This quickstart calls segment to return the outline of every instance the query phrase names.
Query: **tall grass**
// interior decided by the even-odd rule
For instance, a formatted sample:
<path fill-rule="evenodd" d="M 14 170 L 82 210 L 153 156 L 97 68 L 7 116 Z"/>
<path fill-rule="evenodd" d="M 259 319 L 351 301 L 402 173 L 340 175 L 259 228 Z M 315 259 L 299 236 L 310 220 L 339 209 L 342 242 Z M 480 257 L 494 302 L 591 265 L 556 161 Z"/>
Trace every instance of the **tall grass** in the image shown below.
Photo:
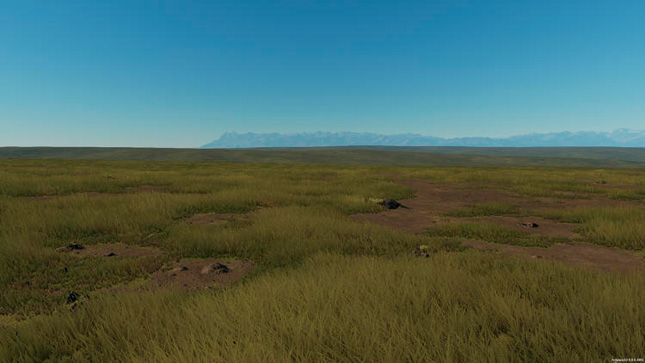
<path fill-rule="evenodd" d="M 220 255 L 228 255 L 253 259 L 270 266 L 284 266 L 299 262 L 306 257 L 322 251 L 358 255 L 393 255 L 410 253 L 420 245 L 428 245 L 431 250 L 460 250 L 459 241 L 396 232 L 390 229 L 370 224 L 360 224 L 350 221 L 341 213 L 321 207 L 311 207 L 293 206 L 263 210 L 252 215 L 252 220 L 226 226 L 183 226 L 175 228 L 164 242 L 164 248 L 177 255 L 196 257 L 208 257 Z"/>
<path fill-rule="evenodd" d="M 429 244 L 428 239 L 372 231 L 363 237 L 363 232 L 369 229 L 343 219 L 347 214 L 382 210 L 372 198 L 402 198 L 411 196 L 411 191 L 386 179 L 367 174 L 367 168 L 351 168 L 299 165 L 251 165 L 188 163 L 164 164 L 160 163 L 50 162 L 25 162 L 25 168 L 0 169 L 0 190 L 4 193 L 0 200 L 0 286 L 4 298 L 0 300 L 0 311 L 47 311 L 55 308 L 65 293 L 61 288 L 50 293 L 44 284 L 31 284 L 36 275 L 55 276 L 58 285 L 70 287 L 78 284 L 83 291 L 140 277 L 143 270 L 123 269 L 127 274 L 116 273 L 117 278 L 107 278 L 100 272 L 103 262 L 93 258 L 87 263 L 98 268 L 85 269 L 86 279 L 77 279 L 74 273 L 61 273 L 62 267 L 72 263 L 54 249 L 73 243 L 89 244 L 121 242 L 131 245 L 152 245 L 165 249 L 167 255 L 179 257 L 230 255 L 254 259 L 256 263 L 272 266 L 285 265 L 296 262 L 316 251 L 325 250 L 350 253 L 392 254 L 408 252 L 420 244 Z M 247 224 L 238 228 L 212 228 L 204 226 L 188 226 L 183 219 L 202 213 L 246 213 L 259 210 Z M 129 188 L 143 185 L 164 186 L 155 192 L 135 192 Z M 28 199 L 23 196 L 54 196 L 47 199 Z M 29 289 L 11 288 L 30 283 Z"/>
<path fill-rule="evenodd" d="M 432 228 L 425 234 L 415 235 L 349 220 L 349 214 L 384 211 L 374 200 L 411 198 L 414 192 L 381 175 L 387 172 L 423 178 L 434 183 L 471 183 L 533 195 L 626 199 L 631 208 L 564 209 L 545 213 L 548 217 L 578 223 L 589 242 L 643 250 L 642 222 L 645 216 L 637 198 L 643 186 L 643 171 L 536 168 L 403 168 L 260 164 L 51 161 L 0 161 L 0 315 L 0 361 L 351 361 L 593 361 L 634 356 L 643 351 L 642 275 L 630 276 L 597 274 L 538 261 L 505 260 L 464 251 L 459 241 L 464 238 L 542 247 L 558 241 L 484 223 L 450 223 Z M 167 261 L 186 257 L 250 259 L 258 268 L 253 278 L 222 291 L 187 294 L 175 290 L 112 295 L 102 291 L 112 286 L 145 279 Z M 81 257 L 55 251 L 73 241 L 87 245 L 116 242 L 160 248 L 162 257 Z M 501 202 L 482 204 L 453 214 L 461 217 L 518 213 L 516 207 Z M 216 226 L 188 224 L 185 219 L 203 213 L 247 214 L 247 218 Z M 64 303 L 70 290 L 88 297 L 71 313 Z M 427 245 L 431 258 L 405 259 L 419 245 Z M 142 192 L 140 186 L 162 187 Z"/>
<path fill-rule="evenodd" d="M 645 316 L 641 302 L 645 299 L 642 274 L 616 279 L 613 275 L 595 274 L 538 261 L 502 259 L 480 254 L 440 254 L 428 259 L 393 259 L 369 257 L 347 257 L 329 254 L 315 256 L 299 269 L 274 272 L 227 291 L 194 295 L 166 292 L 106 296 L 91 300 L 72 313 L 40 317 L 1 331 L 0 359 L 15 361 L 47 360 L 152 361 L 310 362 L 477 361 L 606 361 L 618 357 L 639 357 L 645 348 L 644 335 Z"/>
<path fill-rule="evenodd" d="M 612 246 L 630 249 L 639 250 L 645 249 L 645 209 L 636 207 L 583 207 L 579 208 L 555 210 L 544 212 L 544 216 L 566 222 L 581 223 L 580 232 L 591 242 L 608 246 Z"/>
<path fill-rule="evenodd" d="M 464 209 L 455 210 L 445 214 L 446 216 L 461 217 L 472 217 L 491 216 L 512 215 L 519 214 L 520 210 L 518 206 L 502 202 L 488 202 L 484 203 L 475 204 L 468 208 Z"/>
<path fill-rule="evenodd" d="M 547 247 L 555 243 L 562 242 L 561 239 L 518 231 L 491 223 L 483 222 L 451 222 L 436 225 L 427 230 L 427 234 L 434 237 L 452 237 L 472 239 L 476 239 L 494 243 L 518 245 L 521 246 Z"/>

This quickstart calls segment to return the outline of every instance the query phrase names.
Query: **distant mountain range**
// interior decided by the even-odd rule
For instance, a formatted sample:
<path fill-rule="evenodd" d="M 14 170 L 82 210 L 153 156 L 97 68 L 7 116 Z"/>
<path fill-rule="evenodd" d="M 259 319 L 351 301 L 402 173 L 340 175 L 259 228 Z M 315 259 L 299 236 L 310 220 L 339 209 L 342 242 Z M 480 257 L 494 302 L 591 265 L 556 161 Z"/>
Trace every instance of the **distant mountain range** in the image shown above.
<path fill-rule="evenodd" d="M 444 138 L 414 134 L 408 134 L 386 135 L 371 133 L 341 132 L 322 132 L 289 134 L 273 133 L 243 133 L 227 132 L 217 139 L 201 147 L 204 148 L 243 148 L 266 147 L 300 147 L 345 146 L 456 146 L 479 147 L 539 147 L 580 146 L 641 147 L 645 147 L 645 130 L 618 129 L 610 132 L 593 132 L 589 131 L 571 132 L 547 133 L 542 134 L 534 133 L 503 138 L 475 137 L 455 138 Z"/>

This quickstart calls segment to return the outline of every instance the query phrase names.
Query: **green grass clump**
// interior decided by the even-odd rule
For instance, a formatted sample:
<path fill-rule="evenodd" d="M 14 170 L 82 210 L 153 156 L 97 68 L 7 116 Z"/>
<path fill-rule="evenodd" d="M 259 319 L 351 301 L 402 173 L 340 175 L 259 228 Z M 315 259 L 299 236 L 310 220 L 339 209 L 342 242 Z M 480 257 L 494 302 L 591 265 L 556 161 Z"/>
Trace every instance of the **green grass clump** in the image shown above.
<path fill-rule="evenodd" d="M 511 204 L 500 202 L 488 202 L 486 203 L 481 203 L 473 205 L 469 208 L 465 209 L 455 210 L 445 214 L 446 216 L 461 217 L 471 217 L 492 216 L 515 215 L 519 213 L 520 211 L 519 207 Z"/>
<path fill-rule="evenodd" d="M 590 242 L 603 245 L 636 250 L 641 250 L 645 249 L 645 209 L 636 207 L 580 207 L 580 208 L 553 210 L 544 213 L 545 217 L 552 218 L 561 221 L 581 224 L 579 230 L 585 237 Z"/>
<path fill-rule="evenodd" d="M 555 243 L 562 242 L 561 239 L 528 233 L 511 229 L 491 223 L 481 222 L 449 222 L 436 225 L 427 229 L 427 234 L 434 237 L 451 237 L 482 240 L 487 242 L 503 244 L 508 244 L 529 247 L 547 247 Z"/>
<path fill-rule="evenodd" d="M 616 200 L 635 201 L 639 201 L 645 204 L 645 188 L 639 188 L 637 189 L 614 189 L 609 192 L 609 198 Z"/>
<path fill-rule="evenodd" d="M 645 316 L 641 302 L 645 299 L 642 275 L 623 276 L 619 280 L 612 275 L 594 274 L 541 261 L 502 259 L 486 254 L 439 254 L 427 259 L 351 257 L 330 254 L 316 255 L 300 268 L 272 273 L 223 292 L 194 294 L 163 292 L 96 297 L 72 312 L 40 317 L 0 330 L 0 360 L 14 361 L 72 360 L 137 361 L 325 362 L 460 361 L 607 361 L 614 357 L 637 357 L 644 351 Z"/>

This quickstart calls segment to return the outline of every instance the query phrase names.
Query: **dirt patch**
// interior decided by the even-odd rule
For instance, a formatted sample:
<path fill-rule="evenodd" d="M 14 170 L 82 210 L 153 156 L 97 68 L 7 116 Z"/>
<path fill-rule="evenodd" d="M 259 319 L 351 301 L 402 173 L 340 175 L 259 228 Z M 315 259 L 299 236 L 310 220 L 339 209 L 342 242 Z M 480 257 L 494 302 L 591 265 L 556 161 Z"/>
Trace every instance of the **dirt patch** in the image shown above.
<path fill-rule="evenodd" d="M 476 222 L 478 221 L 492 223 L 508 228 L 529 233 L 540 234 L 548 237 L 552 237 L 574 239 L 578 239 L 583 237 L 574 231 L 579 226 L 571 223 L 563 223 L 537 217 L 521 218 L 505 216 L 484 216 L 486 217 L 466 218 L 456 218 L 455 220 L 470 222 Z M 529 226 L 532 224 L 536 226 Z"/>
<path fill-rule="evenodd" d="M 156 288 L 162 287 L 167 288 L 177 287 L 189 290 L 203 289 L 207 289 L 227 286 L 241 279 L 243 276 L 254 268 L 253 264 L 247 261 L 224 261 L 212 259 L 203 260 L 195 259 L 183 259 L 174 263 L 170 268 L 163 269 L 153 274 L 150 280 L 151 287 Z"/>
<path fill-rule="evenodd" d="M 351 219 L 362 222 L 368 222 L 383 225 L 413 233 L 421 233 L 434 224 L 449 220 L 450 219 L 431 215 L 429 212 L 410 207 L 412 209 L 398 209 L 385 212 L 357 214 L 350 217 Z M 408 204 L 410 202 L 407 200 L 402 202 Z"/>
<path fill-rule="evenodd" d="M 570 265 L 579 266 L 587 268 L 609 272 L 638 272 L 645 273 L 645 261 L 634 253 L 629 251 L 583 243 L 569 243 L 553 245 L 547 248 L 536 248 L 497 244 L 480 241 L 475 241 L 469 240 L 462 242 L 468 246 L 480 250 L 498 250 L 503 256 L 511 256 L 527 258 L 542 258 Z"/>
<path fill-rule="evenodd" d="M 186 219 L 186 224 L 197 225 L 221 225 L 235 220 L 248 219 L 250 215 L 246 214 L 199 214 L 193 216 Z"/>
<path fill-rule="evenodd" d="M 516 193 L 508 191 L 497 185 L 489 185 L 481 183 L 470 183 L 434 184 L 422 180 L 412 179 L 397 180 L 397 182 L 415 190 L 417 195 L 412 199 L 399 201 L 411 209 L 421 209 L 427 212 L 440 213 L 445 213 L 460 209 L 467 208 L 474 204 L 493 202 L 505 202 L 510 204 L 522 206 L 528 204 L 532 205 L 541 203 L 532 199 L 526 198 Z"/>
<path fill-rule="evenodd" d="M 434 225 L 456 221 L 467 222 L 489 222 L 513 229 L 549 237 L 564 238 L 574 240 L 582 237 L 575 232 L 576 224 L 562 223 L 538 217 L 491 216 L 460 218 L 443 216 L 442 214 L 456 210 L 468 208 L 475 204 L 489 202 L 502 202 L 519 206 L 523 214 L 530 214 L 530 211 L 586 206 L 599 206 L 638 205 L 633 203 L 606 199 L 596 200 L 545 198 L 530 197 L 504 190 L 500 190 L 501 186 L 462 183 L 446 184 L 434 184 L 422 180 L 406 179 L 396 181 L 415 190 L 416 198 L 399 201 L 410 209 L 399 208 L 378 213 L 357 214 L 350 217 L 355 220 L 385 225 L 401 230 L 414 233 L 422 233 Z M 586 267 L 604 271 L 638 271 L 645 272 L 645 260 L 628 251 L 589 244 L 577 243 L 570 243 L 553 245 L 547 248 L 531 248 L 509 245 L 494 244 L 481 241 L 468 241 L 464 244 L 477 249 L 493 249 L 501 251 L 501 255 L 531 258 L 544 258 L 571 265 Z"/>
<path fill-rule="evenodd" d="M 23 199 L 31 201 L 45 201 L 52 200 L 56 198 L 59 198 L 59 196 L 25 196 L 27 197 L 23 197 Z"/>
<path fill-rule="evenodd" d="M 356 214 L 350 217 L 354 220 L 382 224 L 414 233 L 420 233 L 437 223 L 453 220 L 469 221 L 469 218 L 445 218 L 440 215 L 458 210 L 467 209 L 476 204 L 491 202 L 501 202 L 518 206 L 523 214 L 531 214 L 531 211 L 540 211 L 573 207 L 592 206 L 639 206 L 632 202 L 609 200 L 564 199 L 541 197 L 531 197 L 505 190 L 501 186 L 482 183 L 467 183 L 435 184 L 416 179 L 403 179 L 396 182 L 416 190 L 415 198 L 398 201 L 410 209 L 399 209 L 375 213 Z M 481 217 L 480 221 L 488 221 L 513 228 L 520 228 L 519 224 L 526 219 L 538 223 L 538 228 L 525 228 L 524 231 L 549 236 L 573 238 L 580 237 L 572 230 L 576 227 L 570 224 L 559 223 L 541 218 L 531 217 L 519 219 L 508 217 Z"/>
<path fill-rule="evenodd" d="M 147 185 L 139 185 L 141 186 L 130 187 L 126 187 L 125 189 L 130 192 L 152 192 L 161 191 L 167 188 L 165 186 Z"/>
<path fill-rule="evenodd" d="M 162 254 L 160 250 L 148 247 L 142 247 L 130 246 L 120 243 L 115 244 L 83 246 L 82 248 L 65 246 L 58 250 L 64 252 L 68 251 L 69 253 L 82 256 L 101 257 L 139 257 L 158 256 Z M 69 246 L 76 245 L 77 244 L 73 244 Z"/>

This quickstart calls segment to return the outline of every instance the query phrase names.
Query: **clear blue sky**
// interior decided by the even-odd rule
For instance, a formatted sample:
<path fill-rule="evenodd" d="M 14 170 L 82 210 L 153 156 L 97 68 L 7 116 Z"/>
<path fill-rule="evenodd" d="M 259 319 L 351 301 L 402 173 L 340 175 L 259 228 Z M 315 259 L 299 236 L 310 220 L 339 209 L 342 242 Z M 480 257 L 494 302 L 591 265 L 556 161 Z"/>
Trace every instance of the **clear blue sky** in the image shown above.
<path fill-rule="evenodd" d="M 409 132 L 446 137 L 469 136 L 505 136 L 524 133 L 575 130 L 605 131 L 621 127 L 645 129 L 645 1 L 640 0 L 374 1 L 232 1 L 43 0 L 0 0 L 0 146 L 15 145 L 125 146 L 194 147 L 210 141 L 226 131 L 247 132 L 367 131 L 388 134 Z"/>

